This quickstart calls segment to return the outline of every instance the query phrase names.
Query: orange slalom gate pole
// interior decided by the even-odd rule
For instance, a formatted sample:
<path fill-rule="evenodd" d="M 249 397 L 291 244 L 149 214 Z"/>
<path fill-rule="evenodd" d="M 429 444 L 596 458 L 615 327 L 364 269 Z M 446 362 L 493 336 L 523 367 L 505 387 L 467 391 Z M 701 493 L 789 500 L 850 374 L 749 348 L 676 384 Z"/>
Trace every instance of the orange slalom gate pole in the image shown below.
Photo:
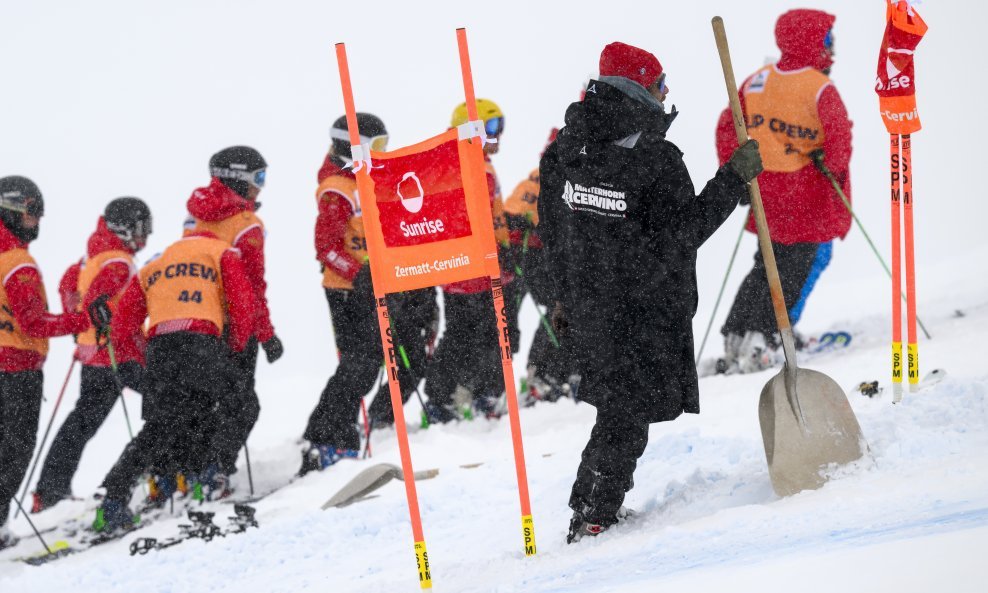
<path fill-rule="evenodd" d="M 398 376 L 396 351 L 392 336 L 385 294 L 375 287 L 374 291 L 382 346 L 385 354 L 385 370 L 388 380 L 406 492 L 413 537 L 419 581 L 422 589 L 432 589 L 431 571 L 423 531 L 412 464 Z M 351 146 L 360 146 L 359 133 L 345 48 L 344 43 L 337 43 L 336 50 Z M 373 183 L 365 166 L 356 171 L 360 200 L 374 200 Z M 374 259 L 369 241 L 367 250 L 371 257 L 367 265 L 373 265 Z M 372 282 L 377 283 L 373 279 L 380 276 L 372 273 Z"/>
<path fill-rule="evenodd" d="M 901 167 L 899 151 L 900 137 L 896 134 L 890 134 L 890 171 L 891 193 L 891 250 L 892 284 L 892 371 L 893 403 L 899 403 L 902 398 L 903 358 L 902 353 L 901 262 Z"/>
<path fill-rule="evenodd" d="M 517 393 L 512 362 L 512 353 L 506 315 L 500 267 L 495 254 L 495 258 L 486 260 L 487 269 L 490 279 L 501 354 L 502 371 L 505 388 L 516 470 L 522 520 L 522 530 L 525 556 L 534 556 L 537 551 L 533 518 L 531 508 Z M 456 31 L 468 117 L 472 121 L 478 121 L 475 94 L 465 29 L 460 27 Z M 475 146 L 476 158 L 482 160 L 483 145 L 476 138 L 471 141 Z"/>
<path fill-rule="evenodd" d="M 905 253 L 905 266 L 907 305 L 907 367 L 910 392 L 916 392 L 919 387 L 919 361 L 917 337 L 917 315 L 913 220 L 913 176 L 911 160 L 911 136 L 907 134 L 901 136 L 901 157 L 902 189 Z"/>

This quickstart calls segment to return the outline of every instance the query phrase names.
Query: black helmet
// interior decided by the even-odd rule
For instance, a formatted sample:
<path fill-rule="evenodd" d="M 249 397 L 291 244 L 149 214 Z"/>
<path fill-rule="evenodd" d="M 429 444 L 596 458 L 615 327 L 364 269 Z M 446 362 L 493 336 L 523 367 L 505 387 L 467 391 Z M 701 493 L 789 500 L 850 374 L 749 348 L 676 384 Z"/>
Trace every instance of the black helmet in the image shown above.
<path fill-rule="evenodd" d="M 382 120 L 373 114 L 358 112 L 356 115 L 361 144 L 370 144 L 373 150 L 382 151 L 386 149 L 388 133 Z M 348 123 L 345 115 L 337 119 L 332 126 L 330 133 L 334 155 L 349 160 L 351 156 L 351 147 L 348 130 Z"/>
<path fill-rule="evenodd" d="M 21 241 L 27 243 L 37 238 L 40 228 L 40 224 L 30 227 L 24 226 L 23 217 L 25 213 L 39 219 L 44 215 L 44 204 L 42 195 L 37 185 L 28 178 L 20 176 L 10 176 L 0 179 L 0 222 Z"/>
<path fill-rule="evenodd" d="M 104 214 L 104 219 L 107 226 L 131 251 L 136 252 L 145 246 L 147 238 L 152 233 L 152 219 L 150 210 L 145 202 L 135 197 L 121 197 L 111 201 L 106 207 Z"/>
<path fill-rule="evenodd" d="M 210 173 L 212 177 L 219 178 L 222 183 L 234 191 L 246 199 L 250 185 L 262 189 L 265 182 L 267 163 L 261 154 L 253 148 L 245 146 L 234 146 L 222 150 L 212 156 L 209 162 Z"/>

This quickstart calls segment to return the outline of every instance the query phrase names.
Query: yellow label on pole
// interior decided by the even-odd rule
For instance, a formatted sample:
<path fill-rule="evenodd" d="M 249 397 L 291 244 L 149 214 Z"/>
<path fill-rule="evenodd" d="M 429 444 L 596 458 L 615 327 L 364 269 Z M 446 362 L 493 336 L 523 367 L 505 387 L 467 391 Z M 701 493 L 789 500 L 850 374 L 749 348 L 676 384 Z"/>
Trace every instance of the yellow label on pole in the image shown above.
<path fill-rule="evenodd" d="M 531 515 L 522 516 L 522 523 L 524 544 L 524 548 L 526 556 L 534 556 L 537 552 L 533 519 Z"/>
<path fill-rule="evenodd" d="M 907 347 L 908 377 L 910 385 L 918 385 L 919 381 L 918 345 L 914 343 L 909 343 Z"/>
<path fill-rule="evenodd" d="M 432 589 L 431 570 L 426 549 L 426 545 L 424 541 L 419 541 L 414 544 L 415 549 L 417 566 L 421 589 Z"/>
<path fill-rule="evenodd" d="M 893 342 L 892 347 L 892 379 L 893 383 L 902 383 L 902 378 L 903 367 L 902 360 L 902 342 Z"/>

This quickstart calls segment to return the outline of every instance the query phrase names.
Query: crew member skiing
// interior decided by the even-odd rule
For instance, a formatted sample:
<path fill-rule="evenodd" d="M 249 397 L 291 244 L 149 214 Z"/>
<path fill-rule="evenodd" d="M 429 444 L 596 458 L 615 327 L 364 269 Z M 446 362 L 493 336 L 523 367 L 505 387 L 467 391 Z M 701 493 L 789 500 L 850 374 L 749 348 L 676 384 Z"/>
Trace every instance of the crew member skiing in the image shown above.
<path fill-rule="evenodd" d="M 500 416 L 505 410 L 503 377 L 498 349 L 497 324 L 494 314 L 490 280 L 485 276 L 442 286 L 445 321 L 445 330 L 438 344 L 428 371 L 425 390 L 428 396 L 427 413 L 433 421 L 445 422 L 477 413 L 492 418 Z M 487 99 L 476 99 L 478 116 L 484 123 L 486 136 L 497 141 L 483 145 L 495 236 L 499 246 L 505 307 L 512 349 L 517 352 L 520 333 L 517 326 L 516 296 L 510 284 L 514 277 L 513 271 L 506 266 L 508 238 L 500 186 L 490 156 L 498 152 L 504 125 L 504 114 L 495 102 Z M 467 105 L 463 103 L 455 108 L 450 125 L 455 128 L 468 122 Z"/>
<path fill-rule="evenodd" d="M 237 250 L 207 230 L 190 231 L 144 267 L 127 286 L 112 321 L 111 339 L 115 342 L 134 334 L 147 320 L 148 331 L 146 389 L 154 401 L 147 414 L 144 425 L 104 479 L 105 496 L 92 527 L 100 533 L 129 528 L 135 519 L 128 505 L 135 482 L 147 471 L 162 476 L 191 475 L 203 485 L 205 498 L 221 498 L 225 485 L 209 483 L 211 467 L 217 464 L 212 431 L 217 418 L 229 412 L 220 405 L 234 393 L 243 393 L 244 374 L 238 360 L 256 329 L 257 293 Z"/>
<path fill-rule="evenodd" d="M 82 364 L 79 399 L 52 441 L 33 495 L 32 513 L 39 512 L 72 495 L 71 483 L 84 449 L 111 411 L 124 385 L 143 394 L 144 335 L 139 326 L 134 333 L 111 345 L 107 343 L 108 336 L 97 336 L 95 328 L 91 328 L 77 337 L 76 356 Z M 63 276 L 60 290 L 64 311 L 86 311 L 92 303 L 101 298 L 107 302 L 111 312 L 115 310 L 124 288 L 137 271 L 133 255 L 143 249 L 152 230 L 151 212 L 143 201 L 134 197 L 122 197 L 109 202 L 88 241 L 86 257 L 69 268 Z M 114 350 L 114 359 L 110 355 L 110 345 Z"/>
<path fill-rule="evenodd" d="M 328 381 L 309 420 L 303 437 L 308 441 L 299 474 L 324 469 L 344 458 L 355 458 L 360 447 L 360 434 L 355 425 L 361 400 L 374 386 L 380 374 L 383 357 L 366 247 L 362 215 L 355 176 L 351 168 L 351 148 L 346 117 L 341 115 L 331 127 L 332 144 L 318 173 L 319 186 L 316 191 L 318 215 L 315 227 L 316 257 L 323 271 L 323 285 L 330 311 L 339 361 L 335 373 Z M 399 365 L 399 379 L 404 401 L 408 400 L 425 374 L 427 340 L 435 311 L 435 290 L 430 288 L 388 296 L 388 304 L 398 345 L 405 353 Z M 386 151 L 388 134 L 383 122 L 371 113 L 356 113 L 362 144 L 376 151 Z M 373 422 L 379 426 L 393 424 L 393 411 L 386 383 L 378 392 L 368 411 Z"/>
<path fill-rule="evenodd" d="M 792 10 L 779 17 L 774 33 L 782 54 L 778 62 L 759 69 L 743 83 L 739 93 L 750 137 L 759 141 L 765 161 L 765 172 L 758 181 L 791 324 L 798 322 L 807 298 L 831 258 L 833 238 L 845 237 L 851 226 L 851 214 L 816 165 L 826 164 L 850 200 L 851 125 L 844 103 L 829 76 L 834 56 L 834 16 L 818 10 Z M 719 372 L 754 372 L 773 365 L 773 352 L 780 346 L 761 252 L 755 252 L 754 266 L 742 283 L 721 332 L 725 338 L 725 357 L 717 363 Z M 729 108 L 722 113 L 717 130 L 717 149 L 721 163 L 725 163 L 738 144 Z M 755 233 L 754 219 L 749 217 L 748 230 Z"/>
<path fill-rule="evenodd" d="M 539 221 L 537 208 L 540 191 L 539 169 L 535 168 L 528 177 L 517 185 L 504 204 L 504 213 L 509 232 L 509 260 L 517 276 L 512 285 L 516 287 L 513 298 L 517 308 L 525 294 L 531 294 L 536 307 L 540 309 L 540 323 L 536 330 L 529 352 L 527 367 L 528 392 L 523 396 L 526 403 L 530 405 L 540 401 L 554 401 L 563 396 L 572 395 L 572 387 L 569 382 L 572 369 L 567 366 L 568 357 L 564 356 L 557 336 L 550 326 L 547 317 L 541 313 L 542 308 L 546 308 L 546 314 L 553 309 L 552 292 L 544 265 L 544 251 L 537 227 Z M 549 136 L 549 143 L 555 140 L 559 129 L 553 128 Z"/>
<path fill-rule="evenodd" d="M 0 179 L 0 411 L 0 533 L 0 549 L 14 545 L 17 540 L 6 525 L 11 501 L 25 476 L 36 441 L 39 415 L 43 392 L 43 366 L 48 350 L 48 338 L 81 333 L 91 325 L 85 313 L 73 311 L 55 315 L 48 312 L 46 295 L 39 268 L 28 251 L 28 245 L 38 237 L 41 217 L 45 214 L 43 198 L 37 185 L 25 177 L 10 176 Z M 94 305 L 98 308 L 107 306 L 103 303 Z"/>
<path fill-rule="evenodd" d="M 237 471 L 236 460 L 259 416 L 260 406 L 255 387 L 255 377 L 259 341 L 269 363 L 277 361 L 283 355 L 283 346 L 271 323 L 266 294 L 264 243 L 265 239 L 264 225 L 256 213 L 260 206 L 259 195 L 265 184 L 267 163 L 258 150 L 245 146 L 233 146 L 215 153 L 209 161 L 210 185 L 195 190 L 187 202 L 188 213 L 193 217 L 194 229 L 211 233 L 240 251 L 244 267 L 251 281 L 258 305 L 252 337 L 242 352 L 234 356 L 244 378 L 239 384 L 244 391 L 224 399 L 221 405 L 225 410 L 215 434 L 214 446 L 218 453 L 218 465 L 210 470 L 211 487 L 229 492 L 229 476 Z"/>
<path fill-rule="evenodd" d="M 745 143 L 697 196 L 679 148 L 664 138 L 677 113 L 674 107 L 668 114 L 663 103 L 669 90 L 660 62 L 644 50 L 615 41 L 602 49 L 599 79 L 589 81 L 584 101 L 570 104 L 557 140 L 548 148 L 540 164 L 539 234 L 545 246 L 557 304 L 553 313 L 556 326 L 564 331 L 564 344 L 582 376 L 579 397 L 597 408 L 596 421 L 582 457 L 568 505 L 574 510 L 567 539 L 570 543 L 608 529 L 624 515 L 622 504 L 639 457 L 647 444 L 649 423 L 675 420 L 682 412 L 699 413 L 698 379 L 693 360 L 692 318 L 697 304 L 696 265 L 697 249 L 730 215 L 751 179 L 762 169 L 756 142 Z"/>

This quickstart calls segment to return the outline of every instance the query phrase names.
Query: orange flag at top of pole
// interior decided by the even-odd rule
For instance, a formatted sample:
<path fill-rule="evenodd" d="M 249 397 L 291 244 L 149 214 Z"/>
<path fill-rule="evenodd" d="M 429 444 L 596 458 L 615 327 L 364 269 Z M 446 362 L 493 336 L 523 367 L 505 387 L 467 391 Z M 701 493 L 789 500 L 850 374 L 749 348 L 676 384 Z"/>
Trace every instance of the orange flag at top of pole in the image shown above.
<path fill-rule="evenodd" d="M 916 48 L 928 29 L 927 25 L 915 10 L 906 0 L 886 0 L 887 6 L 886 17 L 887 23 L 879 55 L 875 90 L 878 94 L 881 116 L 890 134 L 911 134 L 920 130 L 921 126 L 916 100 L 916 83 L 913 59 Z"/>
<path fill-rule="evenodd" d="M 387 153 L 371 152 L 370 177 L 373 181 L 373 199 L 363 201 L 365 231 L 369 249 L 375 254 L 371 257 L 372 273 L 376 288 L 384 293 L 400 292 L 487 276 L 486 262 L 491 259 L 496 263 L 497 254 L 483 163 L 469 157 L 470 137 L 461 130 L 453 129 L 418 144 Z"/>

